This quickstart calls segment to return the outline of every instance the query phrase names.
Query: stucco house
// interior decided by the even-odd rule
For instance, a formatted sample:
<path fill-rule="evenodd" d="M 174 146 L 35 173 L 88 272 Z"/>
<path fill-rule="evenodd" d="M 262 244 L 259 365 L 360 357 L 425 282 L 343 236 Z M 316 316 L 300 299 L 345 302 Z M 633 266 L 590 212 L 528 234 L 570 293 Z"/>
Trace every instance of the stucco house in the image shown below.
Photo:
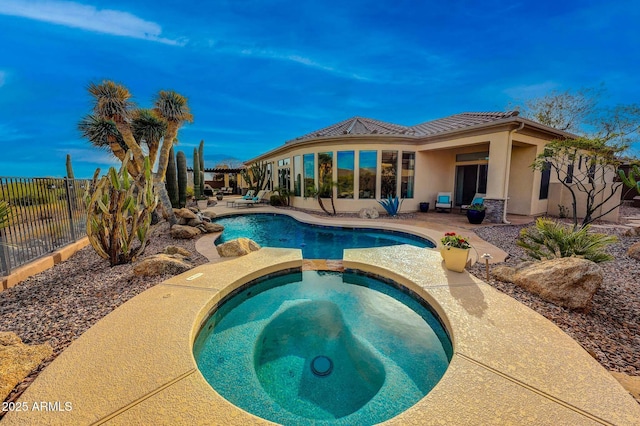
<path fill-rule="evenodd" d="M 246 163 L 267 162 L 269 181 L 267 189 L 286 188 L 293 192 L 292 205 L 303 209 L 320 210 L 317 201 L 310 197 L 310 188 L 317 187 L 324 181 L 338 183 L 329 189 L 333 191 L 336 209 L 342 212 L 356 212 L 365 207 L 380 207 L 376 201 L 391 195 L 403 198 L 402 211 L 418 211 L 420 202 L 430 202 L 432 207 L 439 192 L 452 192 L 455 206 L 470 203 L 475 193 L 486 193 L 487 220 L 494 222 L 505 222 L 506 213 L 524 215 L 540 215 L 549 211 L 549 207 L 561 202 L 562 193 L 559 182 L 555 191 L 551 174 L 532 170 L 530 166 L 548 142 L 555 139 L 575 136 L 519 116 L 517 111 L 500 112 L 463 113 L 411 126 L 404 126 L 361 117 L 355 117 L 293 139 L 281 146 L 252 159 Z"/>

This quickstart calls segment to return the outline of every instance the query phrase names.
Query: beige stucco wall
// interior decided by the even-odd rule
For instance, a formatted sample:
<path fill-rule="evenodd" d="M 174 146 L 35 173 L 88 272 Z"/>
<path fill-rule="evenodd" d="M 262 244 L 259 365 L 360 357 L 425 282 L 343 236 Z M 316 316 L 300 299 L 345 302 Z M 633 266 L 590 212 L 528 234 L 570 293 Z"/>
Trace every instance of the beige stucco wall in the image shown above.
<path fill-rule="evenodd" d="M 572 199 L 571 192 L 562 184 L 556 181 L 550 183 L 548 202 L 548 213 L 553 216 L 559 216 L 559 205 L 565 206 L 569 214 L 569 218 L 573 216 L 572 209 Z M 605 215 L 600 219 L 606 221 L 615 222 L 619 222 L 619 209 L 615 208 L 620 204 L 621 194 L 621 188 L 618 188 L 615 195 L 605 202 L 602 207 L 598 209 L 594 212 L 593 217 L 598 216 L 604 212 L 612 209 L 614 210 Z M 580 219 L 584 218 L 586 202 L 586 193 L 575 189 L 577 210 L 577 214 Z M 610 187 L 609 187 L 596 196 L 594 204 L 600 204 L 606 198 L 605 195 L 610 193 Z M 596 187 L 596 191 L 602 190 L 602 185 Z"/>

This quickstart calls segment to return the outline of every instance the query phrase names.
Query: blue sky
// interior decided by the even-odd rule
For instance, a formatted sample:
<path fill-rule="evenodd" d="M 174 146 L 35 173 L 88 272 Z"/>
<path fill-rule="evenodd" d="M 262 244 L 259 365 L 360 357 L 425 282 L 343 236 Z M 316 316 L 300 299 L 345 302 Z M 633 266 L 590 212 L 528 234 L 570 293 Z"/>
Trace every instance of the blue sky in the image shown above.
<path fill-rule="evenodd" d="M 497 111 L 552 91 L 606 85 L 605 105 L 640 103 L 640 3 L 634 0 L 602 1 L 554 1 L 516 2 L 456 0 L 447 1 L 371 0 L 275 1 L 243 0 L 179 1 L 175 0 L 119 1 L 0 0 L 0 176 L 64 176 L 66 153 L 72 154 L 76 177 L 90 177 L 95 169 L 115 164 L 106 152 L 92 148 L 77 132 L 77 122 L 91 110 L 86 85 L 109 78 L 127 86 L 140 106 L 150 106 L 155 93 L 166 88 L 187 96 L 195 122 L 180 130 L 178 150 L 184 150 L 190 160 L 194 147 L 204 138 L 207 168 L 228 157 L 246 160 L 298 136 L 357 115 L 405 125 L 411 125 L 465 111 Z"/>

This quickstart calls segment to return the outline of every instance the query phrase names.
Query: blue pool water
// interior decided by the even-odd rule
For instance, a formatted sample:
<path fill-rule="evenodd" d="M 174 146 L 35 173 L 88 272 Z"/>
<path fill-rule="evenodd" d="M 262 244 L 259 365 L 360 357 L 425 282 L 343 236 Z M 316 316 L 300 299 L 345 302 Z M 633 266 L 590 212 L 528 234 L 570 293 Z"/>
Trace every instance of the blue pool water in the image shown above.
<path fill-rule="evenodd" d="M 194 345 L 194 354 L 199 368 L 206 379 L 219 394 L 238 407 L 263 418 L 286 425 L 325 424 L 337 425 L 374 424 L 392 418 L 413 405 L 427 394 L 442 377 L 452 357 L 452 344 L 446 332 L 434 314 L 415 299 L 394 287 L 374 278 L 352 272 L 339 273 L 335 272 L 306 271 L 271 277 L 255 282 L 223 303 L 203 326 Z"/>
<path fill-rule="evenodd" d="M 291 248 L 300 248 L 304 258 L 315 259 L 342 259 L 344 249 L 355 248 L 365 248 L 405 244 L 409 244 L 420 247 L 435 247 L 433 243 L 427 239 L 406 233 L 365 228 L 346 228 L 311 225 L 300 222 L 286 215 L 272 214 L 251 214 L 221 218 L 214 221 L 226 227 L 220 237 L 216 241 L 216 245 L 241 237 L 250 238 L 261 246 Z"/>

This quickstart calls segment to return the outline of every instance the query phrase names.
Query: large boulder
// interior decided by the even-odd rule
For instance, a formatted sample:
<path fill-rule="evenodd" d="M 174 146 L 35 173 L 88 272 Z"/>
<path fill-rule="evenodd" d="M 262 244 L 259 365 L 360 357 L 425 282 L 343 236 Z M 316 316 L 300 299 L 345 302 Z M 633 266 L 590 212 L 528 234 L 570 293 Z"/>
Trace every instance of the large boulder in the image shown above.
<path fill-rule="evenodd" d="M 375 219 L 379 217 L 379 212 L 374 208 L 363 208 L 358 212 L 358 216 L 361 218 L 371 219 Z"/>
<path fill-rule="evenodd" d="M 637 260 L 640 260 L 640 242 L 634 243 L 636 244 L 631 245 L 627 251 L 628 256 Z"/>
<path fill-rule="evenodd" d="M 179 218 L 183 218 L 188 220 L 197 218 L 197 214 L 191 210 L 187 208 L 183 208 L 181 209 L 176 209 L 174 210 L 174 214 Z"/>
<path fill-rule="evenodd" d="M 134 274 L 137 276 L 154 276 L 166 274 L 170 274 L 174 275 L 182 273 L 192 268 L 192 265 L 184 261 L 184 256 L 180 254 L 165 254 L 161 253 L 147 257 L 138 262 L 134 267 Z"/>
<path fill-rule="evenodd" d="M 17 384 L 18 384 L 45 359 L 52 355 L 53 351 L 51 347 L 47 344 L 29 346 L 24 344 L 16 334 L 11 332 L 0 332 L 0 397 L 3 401 Z"/>
<path fill-rule="evenodd" d="M 202 214 L 203 216 L 208 218 L 211 219 L 215 218 L 217 216 L 216 213 L 210 210 L 209 210 L 202 212 Z"/>
<path fill-rule="evenodd" d="M 631 376 L 621 372 L 610 372 L 614 377 L 636 400 L 640 400 L 640 376 Z"/>
<path fill-rule="evenodd" d="M 198 217 L 189 220 L 186 225 L 188 226 L 195 227 L 196 227 L 204 222 Z"/>
<path fill-rule="evenodd" d="M 193 238 L 202 232 L 197 228 L 184 225 L 174 225 L 171 229 L 170 233 L 173 238 L 180 239 L 189 239 Z"/>
<path fill-rule="evenodd" d="M 224 226 L 216 223 L 204 222 L 197 226 L 202 232 L 207 233 L 221 232 L 224 230 Z"/>
<path fill-rule="evenodd" d="M 231 257 L 242 256 L 247 254 L 251 252 L 259 250 L 261 247 L 256 243 L 252 240 L 247 238 L 240 238 L 233 240 L 229 241 L 216 247 L 218 254 L 222 257 Z"/>
<path fill-rule="evenodd" d="M 163 253 L 171 255 L 178 254 L 187 258 L 191 257 L 191 252 L 181 247 L 175 246 L 167 246 L 163 251 Z"/>
<path fill-rule="evenodd" d="M 493 274 L 496 278 L 513 283 L 555 304 L 572 309 L 587 309 L 593 296 L 601 285 L 603 278 L 602 269 L 595 263 L 585 259 L 574 257 L 566 257 L 524 264 L 515 268 L 503 267 L 494 268 Z"/>

